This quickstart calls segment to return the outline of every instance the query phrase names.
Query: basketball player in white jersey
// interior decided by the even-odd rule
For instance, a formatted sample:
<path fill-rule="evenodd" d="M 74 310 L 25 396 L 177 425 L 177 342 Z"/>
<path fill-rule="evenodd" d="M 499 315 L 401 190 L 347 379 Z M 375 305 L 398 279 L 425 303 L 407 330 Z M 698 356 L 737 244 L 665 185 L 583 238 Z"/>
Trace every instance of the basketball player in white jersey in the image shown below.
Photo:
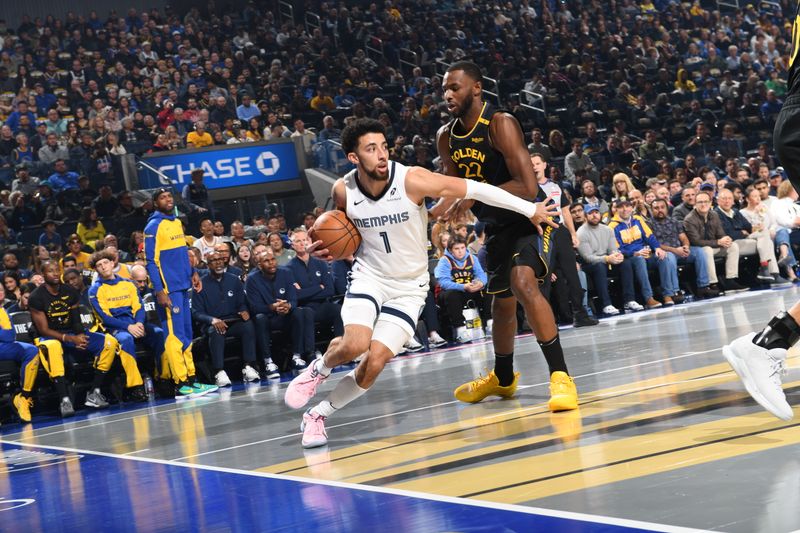
<path fill-rule="evenodd" d="M 305 412 L 301 426 L 303 447 L 309 448 L 327 445 L 327 436 L 324 425 L 326 418 L 363 394 L 375 381 L 387 362 L 398 353 L 413 334 L 428 291 L 429 277 L 427 269 L 427 211 L 424 201 L 426 197 L 466 198 L 522 213 L 536 224 L 545 223 L 556 226 L 549 218 L 557 212 L 556 206 L 529 202 L 488 184 L 437 174 L 420 167 L 409 167 L 390 161 L 384 127 L 373 119 L 359 119 L 344 129 L 341 139 L 343 151 L 356 168 L 333 185 L 332 198 L 337 209 L 343 210 L 359 230 L 363 241 L 355 255 L 350 282 L 341 311 L 345 328 L 343 336 L 332 340 L 323 358 L 316 360 L 290 383 L 285 394 L 285 403 L 294 410 L 304 407 L 315 394 L 320 383 L 329 376 L 333 368 L 366 353 L 357 368 L 344 377 L 325 400 Z M 330 259 L 328 251 L 317 249 L 322 243 L 318 240 L 309 247 L 316 256 Z"/>

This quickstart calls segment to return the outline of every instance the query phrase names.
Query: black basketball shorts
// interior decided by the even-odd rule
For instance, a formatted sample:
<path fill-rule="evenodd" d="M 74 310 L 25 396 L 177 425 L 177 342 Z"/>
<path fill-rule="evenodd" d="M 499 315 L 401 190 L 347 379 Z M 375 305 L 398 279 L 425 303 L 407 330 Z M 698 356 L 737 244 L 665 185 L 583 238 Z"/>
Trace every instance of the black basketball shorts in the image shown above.
<path fill-rule="evenodd" d="M 532 224 L 516 224 L 494 228 L 488 226 L 486 243 L 488 284 L 487 289 L 488 293 L 500 298 L 512 297 L 511 286 L 511 269 L 516 266 L 522 266 L 531 268 L 539 282 L 543 282 L 549 272 L 548 266 L 554 232 L 554 228 L 544 225 L 544 235 L 540 236 Z"/>
<path fill-rule="evenodd" d="M 784 168 L 794 188 L 800 193 L 800 94 L 792 94 L 786 100 L 777 118 L 773 134 L 774 149 L 780 163 Z"/>

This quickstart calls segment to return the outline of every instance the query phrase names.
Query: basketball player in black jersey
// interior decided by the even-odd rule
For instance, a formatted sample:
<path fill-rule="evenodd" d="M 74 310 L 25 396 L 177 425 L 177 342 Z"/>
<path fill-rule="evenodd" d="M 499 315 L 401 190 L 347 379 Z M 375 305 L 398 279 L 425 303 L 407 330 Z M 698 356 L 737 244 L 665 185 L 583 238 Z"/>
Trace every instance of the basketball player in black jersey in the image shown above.
<path fill-rule="evenodd" d="M 541 254 L 547 255 L 552 228 L 535 226 L 526 218 L 507 211 L 476 203 L 471 207 L 478 218 L 486 224 L 487 269 L 489 278 L 486 290 L 494 296 L 492 306 L 493 329 L 492 336 L 495 353 L 495 366 L 493 372 L 462 385 L 455 390 L 455 398 L 465 402 L 478 402 L 491 395 L 510 397 L 515 393 L 520 375 L 513 368 L 514 341 L 517 328 L 516 309 L 518 300 L 522 305 L 527 319 L 543 352 L 549 368 L 551 397 L 548 404 L 551 411 L 573 410 L 578 407 L 577 392 L 566 365 L 551 307 L 539 290 L 539 281 L 548 274 L 547 262 Z M 497 110 L 482 100 L 482 73 L 474 63 L 462 61 L 452 64 L 443 78 L 444 97 L 453 120 L 439 130 L 437 138 L 438 152 L 443 162 L 445 174 L 492 184 L 523 198 L 536 199 L 539 189 L 520 125 L 512 115 Z M 470 207 L 466 204 L 457 207 L 442 201 L 431 212 L 435 216 L 450 210 Z"/>
<path fill-rule="evenodd" d="M 793 419 L 793 410 L 787 401 L 782 388 L 781 378 L 785 365 L 787 350 L 800 339 L 800 302 L 796 302 L 787 312 L 782 311 L 775 315 L 761 332 L 748 334 L 738 338 L 723 348 L 723 354 L 743 382 L 750 395 L 763 407 L 777 417 L 787 421 Z M 800 65 L 797 60 L 800 49 L 800 2 L 798 2 L 792 33 L 793 48 L 789 65 L 787 97 L 777 118 L 773 136 L 775 152 L 781 164 L 785 168 L 792 186 L 800 192 Z"/>

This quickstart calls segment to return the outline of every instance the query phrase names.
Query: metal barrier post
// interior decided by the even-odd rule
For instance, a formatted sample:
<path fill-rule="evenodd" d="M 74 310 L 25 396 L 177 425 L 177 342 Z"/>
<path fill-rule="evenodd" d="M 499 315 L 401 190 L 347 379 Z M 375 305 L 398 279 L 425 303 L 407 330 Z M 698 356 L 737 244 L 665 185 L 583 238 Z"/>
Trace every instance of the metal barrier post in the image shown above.
<path fill-rule="evenodd" d="M 384 52 L 383 41 L 379 38 L 373 35 L 368 35 L 365 40 L 365 49 L 367 56 L 379 63 L 384 57 Z M 375 56 L 376 57 L 372 57 L 371 54 Z"/>
<path fill-rule="evenodd" d="M 293 7 L 290 3 L 283 0 L 279 0 L 278 9 L 279 21 L 283 22 L 288 21 L 294 22 L 294 12 Z"/>

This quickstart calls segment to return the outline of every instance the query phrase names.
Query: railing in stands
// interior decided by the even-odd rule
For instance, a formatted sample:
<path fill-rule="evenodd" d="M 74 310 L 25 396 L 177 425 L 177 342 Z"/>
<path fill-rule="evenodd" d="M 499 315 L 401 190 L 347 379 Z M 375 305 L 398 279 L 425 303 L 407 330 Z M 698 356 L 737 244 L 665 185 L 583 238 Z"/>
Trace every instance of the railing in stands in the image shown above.
<path fill-rule="evenodd" d="M 497 80 L 484 76 L 482 80 L 484 100 L 491 101 L 495 105 L 499 107 L 501 103 L 499 87 Z"/>
<path fill-rule="evenodd" d="M 410 75 L 415 67 L 419 66 L 419 58 L 417 53 L 407 48 L 401 48 L 398 55 L 399 61 L 399 66 L 403 74 Z"/>
<path fill-rule="evenodd" d="M 307 11 L 304 15 L 304 20 L 305 30 L 308 35 L 313 35 L 313 29 L 321 29 L 321 20 L 320 16 L 312 12 Z"/>
<path fill-rule="evenodd" d="M 278 4 L 278 14 L 280 22 L 294 22 L 294 10 L 292 5 L 288 2 L 281 0 Z"/>
<path fill-rule="evenodd" d="M 739 10 L 744 2 L 741 0 L 717 0 L 718 10 L 724 7 Z"/>
<path fill-rule="evenodd" d="M 444 76 L 444 75 L 451 64 L 444 61 L 445 60 L 438 59 L 436 60 L 435 71 L 436 75 L 440 76 Z"/>
<path fill-rule="evenodd" d="M 546 104 L 543 94 L 523 89 L 519 94 L 521 107 L 528 109 L 546 116 Z"/>
<path fill-rule="evenodd" d="M 341 176 L 354 168 L 354 166 L 346 157 L 338 140 L 326 140 L 313 145 L 312 150 L 315 162 L 315 166 L 329 171 Z"/>
<path fill-rule="evenodd" d="M 371 59 L 379 63 L 385 58 L 384 50 L 384 45 L 382 40 L 376 36 L 371 34 L 366 37 L 364 45 L 367 56 Z"/>

